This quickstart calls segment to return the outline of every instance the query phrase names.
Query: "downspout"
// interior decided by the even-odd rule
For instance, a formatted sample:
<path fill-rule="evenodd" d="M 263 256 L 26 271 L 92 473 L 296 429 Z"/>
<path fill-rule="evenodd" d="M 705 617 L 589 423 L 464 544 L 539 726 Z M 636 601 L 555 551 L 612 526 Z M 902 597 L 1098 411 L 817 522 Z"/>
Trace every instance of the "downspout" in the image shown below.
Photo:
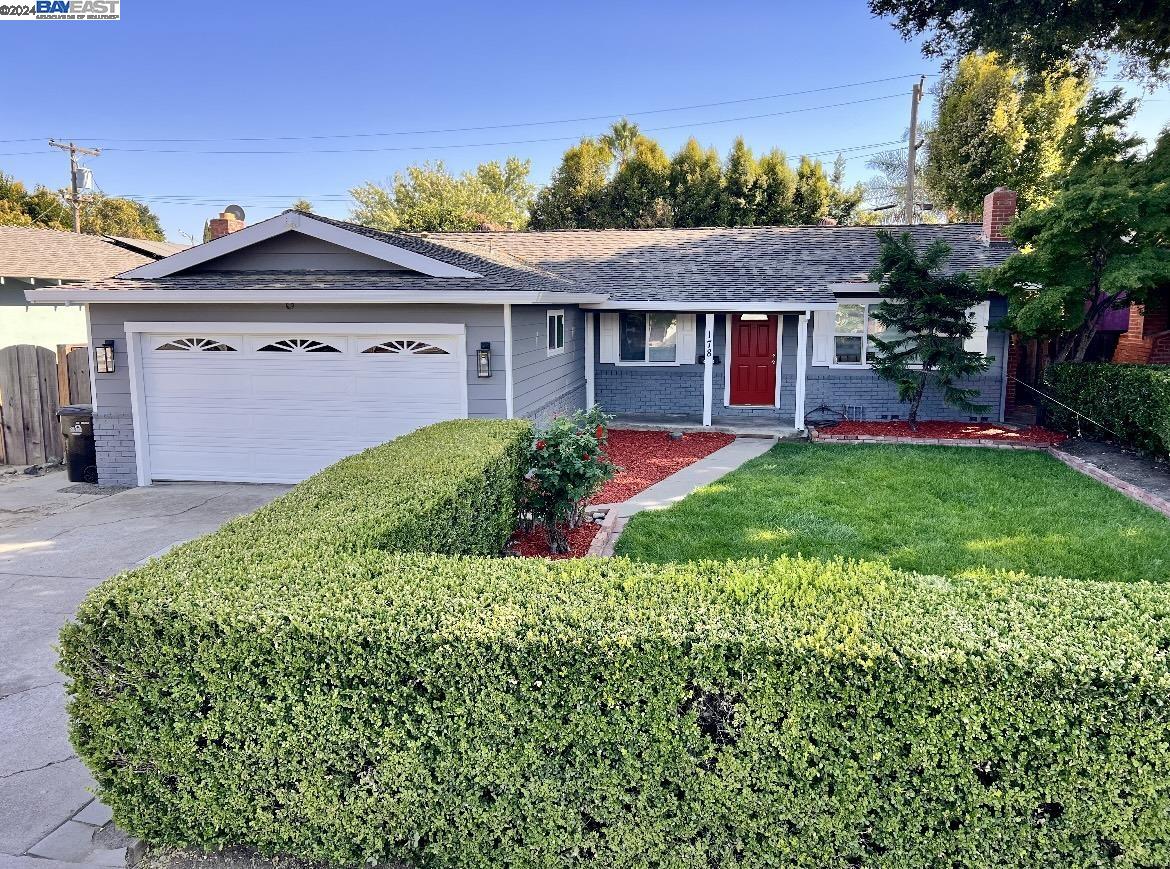
<path fill-rule="evenodd" d="M 512 348 L 513 344 L 512 327 L 512 306 L 509 302 L 503 305 L 504 325 L 505 401 L 506 419 L 514 419 L 514 393 Z"/>

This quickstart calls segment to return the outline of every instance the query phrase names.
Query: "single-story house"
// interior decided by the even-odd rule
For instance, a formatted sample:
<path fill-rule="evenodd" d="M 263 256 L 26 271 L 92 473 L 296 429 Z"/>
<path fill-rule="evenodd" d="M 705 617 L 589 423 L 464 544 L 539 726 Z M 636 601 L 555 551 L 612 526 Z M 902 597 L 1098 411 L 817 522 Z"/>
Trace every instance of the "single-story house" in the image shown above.
<path fill-rule="evenodd" d="M 113 346 L 114 370 L 94 375 L 95 423 L 101 483 L 146 485 L 155 480 L 298 481 L 343 456 L 429 423 L 455 417 L 534 418 L 599 404 L 612 413 L 684 415 L 702 425 L 752 417 L 803 430 L 807 419 L 833 412 L 871 419 L 897 418 L 906 412 L 892 388 L 869 368 L 868 337 L 881 328 L 871 316 L 879 288 L 866 277 L 879 255 L 875 227 L 818 226 L 490 233 L 392 233 L 291 210 L 106 280 L 28 291 L 32 303 L 86 305 L 92 344 Z M 988 196 L 984 225 L 918 225 L 908 229 L 921 245 L 940 239 L 952 248 L 950 270 L 973 270 L 999 263 L 1011 251 L 1002 234 L 1010 190 Z M 971 312 L 978 327 L 968 346 L 992 357 L 991 370 L 971 383 L 991 409 L 980 419 L 1001 419 L 1007 339 L 995 326 L 1006 305 L 993 297 Z M 936 400 L 923 408 L 928 417 L 968 419 Z"/>
<path fill-rule="evenodd" d="M 90 235 L 32 227 L 0 226 L 0 348 L 22 344 L 31 344 L 55 350 L 58 345 L 87 343 L 84 307 L 80 304 L 58 304 L 32 307 L 24 295 L 27 290 L 104 279 L 184 249 L 181 245 L 111 236 Z"/>

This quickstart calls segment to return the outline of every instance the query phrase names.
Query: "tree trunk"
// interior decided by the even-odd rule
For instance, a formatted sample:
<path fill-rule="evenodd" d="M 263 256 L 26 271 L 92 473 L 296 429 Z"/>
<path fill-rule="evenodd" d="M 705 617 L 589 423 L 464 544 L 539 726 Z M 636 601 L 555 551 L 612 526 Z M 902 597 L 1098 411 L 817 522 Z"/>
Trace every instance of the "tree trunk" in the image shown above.
<path fill-rule="evenodd" d="M 911 401 L 907 419 L 911 431 L 917 432 L 917 418 L 919 409 L 925 392 L 926 384 L 925 375 L 919 382 L 917 390 Z"/>

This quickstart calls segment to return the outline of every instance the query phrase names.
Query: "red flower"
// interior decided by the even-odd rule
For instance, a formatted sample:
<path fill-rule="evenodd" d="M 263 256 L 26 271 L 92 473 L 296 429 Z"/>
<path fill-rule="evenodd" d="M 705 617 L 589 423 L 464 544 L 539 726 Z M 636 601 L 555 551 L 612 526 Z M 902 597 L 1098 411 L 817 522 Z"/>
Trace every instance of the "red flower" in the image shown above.
<path fill-rule="evenodd" d="M 545 446 L 545 440 L 538 440 L 535 445 L 536 450 L 542 450 Z"/>
<path fill-rule="evenodd" d="M 583 455 L 583 459 L 586 461 L 590 461 L 590 454 L 587 453 Z"/>
<path fill-rule="evenodd" d="M 605 434 L 605 430 L 603 426 L 599 424 L 596 430 L 596 436 L 599 440 L 604 438 Z"/>

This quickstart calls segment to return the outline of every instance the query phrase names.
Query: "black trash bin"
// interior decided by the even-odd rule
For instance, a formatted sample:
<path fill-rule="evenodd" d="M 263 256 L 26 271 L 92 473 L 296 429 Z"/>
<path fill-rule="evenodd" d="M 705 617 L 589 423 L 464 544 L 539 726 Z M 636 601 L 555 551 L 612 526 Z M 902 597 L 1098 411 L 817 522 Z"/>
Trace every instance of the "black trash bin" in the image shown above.
<path fill-rule="evenodd" d="M 70 405 L 61 407 L 58 411 L 61 427 L 61 431 L 66 443 L 65 458 L 68 479 L 72 482 L 97 483 L 96 454 L 92 421 L 92 405 Z"/>

